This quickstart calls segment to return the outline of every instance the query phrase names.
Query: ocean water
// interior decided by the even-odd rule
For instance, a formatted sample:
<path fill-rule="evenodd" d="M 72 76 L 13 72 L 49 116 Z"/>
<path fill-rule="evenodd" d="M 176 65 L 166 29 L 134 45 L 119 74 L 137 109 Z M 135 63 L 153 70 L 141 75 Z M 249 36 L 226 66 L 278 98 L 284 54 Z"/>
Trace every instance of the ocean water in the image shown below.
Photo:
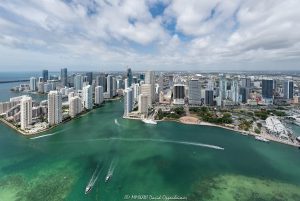
<path fill-rule="evenodd" d="M 79 118 L 57 127 L 41 136 L 24 137 L 0 123 L 0 200 L 26 200 L 30 201 L 41 200 L 103 200 L 107 201 L 136 200 L 150 200 L 155 197 L 159 200 L 166 200 L 164 196 L 175 198 L 179 196 L 193 201 L 206 200 L 223 201 L 240 200 L 244 201 L 265 200 L 300 200 L 300 150 L 286 145 L 271 142 L 267 143 L 256 141 L 251 136 L 243 136 L 234 132 L 218 128 L 203 126 L 185 125 L 174 122 L 160 122 L 156 125 L 148 125 L 139 121 L 122 119 L 123 101 L 108 102 L 103 106 Z M 101 170 L 90 193 L 86 195 L 84 191 L 97 167 Z M 114 169 L 112 178 L 105 184 L 105 177 L 109 169 Z M 225 149 L 215 149 L 214 145 Z M 204 144 L 213 146 L 202 146 Z"/>

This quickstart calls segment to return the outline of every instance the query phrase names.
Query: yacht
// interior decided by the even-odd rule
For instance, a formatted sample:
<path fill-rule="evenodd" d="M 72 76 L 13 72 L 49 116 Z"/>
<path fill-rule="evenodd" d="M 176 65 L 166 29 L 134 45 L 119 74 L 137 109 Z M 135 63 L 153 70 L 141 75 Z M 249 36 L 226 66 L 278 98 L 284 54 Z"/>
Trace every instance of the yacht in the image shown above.
<path fill-rule="evenodd" d="M 151 119 L 144 119 L 142 120 L 144 123 L 156 125 L 157 123 L 157 122 Z"/>
<path fill-rule="evenodd" d="M 269 140 L 264 138 L 260 136 L 256 136 L 255 139 L 259 141 L 265 142 L 269 142 Z"/>

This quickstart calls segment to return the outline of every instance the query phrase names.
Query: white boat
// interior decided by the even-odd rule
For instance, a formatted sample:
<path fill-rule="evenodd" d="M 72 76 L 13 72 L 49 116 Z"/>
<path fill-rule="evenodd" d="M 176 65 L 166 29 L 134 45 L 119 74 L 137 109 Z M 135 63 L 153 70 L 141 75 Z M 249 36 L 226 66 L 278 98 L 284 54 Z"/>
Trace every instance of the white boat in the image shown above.
<path fill-rule="evenodd" d="M 92 185 L 87 185 L 85 189 L 85 194 L 87 194 L 91 191 L 92 187 Z"/>
<path fill-rule="evenodd" d="M 157 122 L 151 119 L 144 119 L 142 120 L 144 123 L 156 125 L 157 123 Z"/>
<path fill-rule="evenodd" d="M 105 182 L 107 182 L 111 179 L 112 175 L 111 173 L 108 173 L 105 179 Z"/>
<path fill-rule="evenodd" d="M 300 137 L 299 135 L 296 139 L 299 143 L 300 141 Z"/>
<path fill-rule="evenodd" d="M 255 139 L 259 141 L 268 142 L 269 142 L 269 140 L 264 138 L 260 136 L 256 136 Z"/>

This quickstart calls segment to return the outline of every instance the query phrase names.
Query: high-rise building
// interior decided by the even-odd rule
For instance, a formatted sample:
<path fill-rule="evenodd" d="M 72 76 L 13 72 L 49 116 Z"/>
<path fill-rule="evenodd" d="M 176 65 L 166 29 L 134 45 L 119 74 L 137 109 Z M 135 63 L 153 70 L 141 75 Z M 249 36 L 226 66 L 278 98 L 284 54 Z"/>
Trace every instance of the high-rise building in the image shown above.
<path fill-rule="evenodd" d="M 231 98 L 234 104 L 238 104 L 239 102 L 239 87 L 238 80 L 234 79 L 232 82 L 231 87 Z"/>
<path fill-rule="evenodd" d="M 108 97 L 111 98 L 113 97 L 113 76 L 112 75 L 108 75 L 107 78 L 107 89 Z"/>
<path fill-rule="evenodd" d="M 103 94 L 103 87 L 101 86 L 96 86 L 95 89 L 95 101 L 94 99 L 95 103 L 96 104 L 98 105 L 102 103 L 104 99 Z"/>
<path fill-rule="evenodd" d="M 152 94 L 151 90 L 152 90 L 151 86 L 152 88 L 151 84 L 142 84 L 140 87 L 140 93 L 146 96 L 148 96 L 148 107 L 152 107 Z"/>
<path fill-rule="evenodd" d="M 33 91 L 37 91 L 37 81 L 36 77 L 31 77 L 30 80 L 30 90 Z"/>
<path fill-rule="evenodd" d="M 91 85 L 86 85 L 88 86 L 83 87 L 82 94 L 82 100 L 84 108 L 88 109 L 92 109 L 93 107 L 92 93 L 92 89 Z"/>
<path fill-rule="evenodd" d="M 78 74 L 78 76 L 77 74 L 74 78 L 74 86 L 75 90 L 82 90 L 83 84 L 83 76 Z"/>
<path fill-rule="evenodd" d="M 133 95 L 134 101 L 138 101 L 138 99 L 140 92 L 140 88 L 139 84 L 134 84 L 132 85 L 133 91 Z"/>
<path fill-rule="evenodd" d="M 113 95 L 111 96 L 115 97 L 117 94 L 117 81 L 115 77 L 113 77 L 113 85 L 112 89 L 113 87 L 112 93 L 113 91 Z"/>
<path fill-rule="evenodd" d="M 200 105 L 201 103 L 201 85 L 199 80 L 197 79 L 191 79 L 189 82 L 189 95 L 188 93 L 189 103 L 191 105 Z"/>
<path fill-rule="evenodd" d="M 221 98 L 221 100 L 223 100 L 227 98 L 227 81 L 225 77 L 223 75 L 221 78 L 220 76 L 219 85 L 219 95 Z"/>
<path fill-rule="evenodd" d="M 154 71 L 147 71 L 145 74 L 145 84 L 150 84 L 151 86 L 151 95 L 150 97 L 152 102 L 155 102 L 155 75 Z"/>
<path fill-rule="evenodd" d="M 241 78 L 241 87 L 250 88 L 251 86 L 251 79 L 249 78 Z"/>
<path fill-rule="evenodd" d="M 43 81 L 46 82 L 47 82 L 48 78 L 49 78 L 48 74 L 48 70 L 43 70 L 42 73 Z"/>
<path fill-rule="evenodd" d="M 92 85 L 93 75 L 93 73 L 91 72 L 87 72 L 86 75 L 86 81 L 90 84 L 88 85 Z"/>
<path fill-rule="evenodd" d="M 126 73 L 127 81 L 127 86 L 130 87 L 131 87 L 131 86 L 133 82 L 133 77 L 132 73 L 131 68 L 127 68 L 127 75 Z"/>
<path fill-rule="evenodd" d="M 106 88 L 107 84 L 106 83 L 106 79 L 105 74 L 101 74 L 97 76 L 96 79 L 96 86 L 102 86 L 103 88 L 103 92 L 106 92 Z"/>
<path fill-rule="evenodd" d="M 186 102 L 184 100 L 185 96 L 185 88 L 183 84 L 175 84 L 173 88 L 173 104 L 182 105 Z"/>
<path fill-rule="evenodd" d="M 284 91 L 283 89 L 284 93 L 284 98 L 287 99 L 293 99 L 294 87 L 293 81 L 286 80 L 285 82 L 284 80 Z"/>
<path fill-rule="evenodd" d="M 140 93 L 138 100 L 139 98 L 138 103 L 138 112 L 142 114 L 147 115 L 148 113 L 148 101 L 149 97 L 147 95 L 141 94 Z"/>
<path fill-rule="evenodd" d="M 272 80 L 262 80 L 262 97 L 265 99 L 273 99 L 273 93 L 274 85 L 274 81 Z"/>
<path fill-rule="evenodd" d="M 68 79 L 67 72 L 67 68 L 62 68 L 61 71 L 61 82 L 63 86 L 68 86 Z"/>
<path fill-rule="evenodd" d="M 23 129 L 24 130 L 28 128 L 31 123 L 32 125 L 32 98 L 28 96 L 23 96 L 20 103 L 20 113 L 21 129 Z"/>
<path fill-rule="evenodd" d="M 209 106 L 213 106 L 214 105 L 213 92 L 215 91 L 211 90 L 205 90 L 205 104 Z"/>
<path fill-rule="evenodd" d="M 124 116 L 128 116 L 128 115 L 133 109 L 133 92 L 131 88 L 128 88 L 124 90 Z"/>
<path fill-rule="evenodd" d="M 241 102 L 243 103 L 247 103 L 247 101 L 249 98 L 250 93 L 250 89 L 245 87 L 241 87 L 240 90 Z"/>
<path fill-rule="evenodd" d="M 72 118 L 76 116 L 78 114 L 82 112 L 82 103 L 80 97 L 76 96 L 72 96 L 74 97 L 70 97 L 69 100 L 69 114 Z"/>
<path fill-rule="evenodd" d="M 50 91 L 48 95 L 48 122 L 50 126 L 57 124 L 62 122 L 62 96 L 60 92 L 56 91 Z"/>

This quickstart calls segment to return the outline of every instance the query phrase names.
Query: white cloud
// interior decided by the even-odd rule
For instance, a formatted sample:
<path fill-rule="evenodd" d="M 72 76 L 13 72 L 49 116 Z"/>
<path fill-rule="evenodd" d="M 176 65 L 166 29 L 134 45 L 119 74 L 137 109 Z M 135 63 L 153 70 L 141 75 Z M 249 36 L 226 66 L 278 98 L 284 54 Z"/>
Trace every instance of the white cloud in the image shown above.
<path fill-rule="evenodd" d="M 278 65 L 278 61 L 285 61 L 289 68 L 296 68 L 300 58 L 300 12 L 298 12 L 300 1 L 296 0 L 281 1 L 277 0 L 241 0 L 225 1 L 217 0 L 205 1 L 193 0 L 189 1 L 181 0 L 116 0 L 112 1 L 104 0 L 71 0 L 67 2 L 60 0 L 30 0 L 26 1 L 18 0 L 2 0 L 0 7 L 0 60 L 4 63 L 0 65 L 0 71 L 5 65 L 18 66 L 37 67 L 49 63 L 62 66 L 66 64 L 70 66 L 97 66 L 118 67 L 129 64 L 138 69 L 146 68 L 150 66 L 155 69 L 170 69 L 179 68 L 196 69 L 227 68 L 253 64 L 253 69 L 258 68 Z M 148 9 L 157 3 L 162 3 L 166 8 L 163 14 L 153 17 Z M 7 56 L 7 52 L 17 55 L 20 59 L 14 60 Z M 34 54 L 39 55 L 40 59 L 26 57 Z"/>

